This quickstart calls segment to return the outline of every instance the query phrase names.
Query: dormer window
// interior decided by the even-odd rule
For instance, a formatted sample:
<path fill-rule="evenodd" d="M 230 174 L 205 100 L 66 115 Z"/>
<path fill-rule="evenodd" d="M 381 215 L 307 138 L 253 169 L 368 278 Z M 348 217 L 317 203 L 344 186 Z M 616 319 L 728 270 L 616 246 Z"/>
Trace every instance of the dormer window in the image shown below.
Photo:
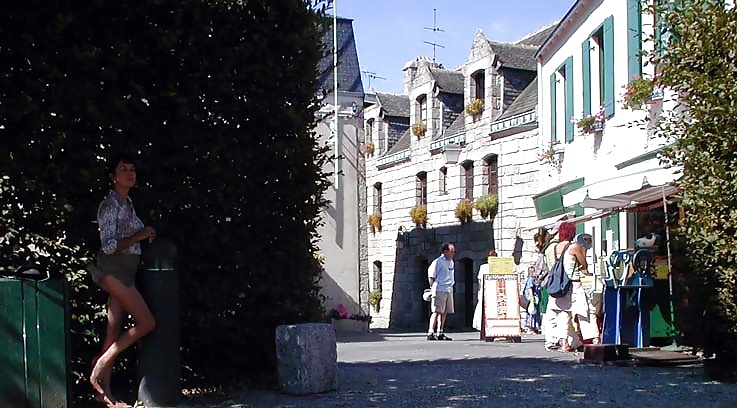
<path fill-rule="evenodd" d="M 475 99 L 485 100 L 485 93 L 486 89 L 485 84 L 485 70 L 479 70 L 471 75 L 471 96 Z"/>
<path fill-rule="evenodd" d="M 374 121 L 376 121 L 372 118 L 367 120 L 366 125 L 366 140 L 372 142 L 373 142 L 373 137 Z"/>
<path fill-rule="evenodd" d="M 422 95 L 417 98 L 417 103 L 416 107 L 417 109 L 416 116 L 417 122 L 421 122 L 426 124 L 427 116 L 427 95 Z"/>

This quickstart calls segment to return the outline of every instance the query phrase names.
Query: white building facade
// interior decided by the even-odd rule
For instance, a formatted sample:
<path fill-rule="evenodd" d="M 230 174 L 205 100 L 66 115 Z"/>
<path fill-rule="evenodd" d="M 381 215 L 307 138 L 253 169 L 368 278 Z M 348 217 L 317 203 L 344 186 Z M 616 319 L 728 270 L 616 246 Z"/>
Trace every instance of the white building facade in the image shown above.
<path fill-rule="evenodd" d="M 595 245 L 594 257 L 609 254 L 613 250 L 630 247 L 636 238 L 651 230 L 643 221 L 643 213 L 618 211 L 625 207 L 633 207 L 656 202 L 662 195 L 672 193 L 670 182 L 677 178 L 676 170 L 663 167 L 657 157 L 665 142 L 664 138 L 655 137 L 652 125 L 660 113 L 675 106 L 656 89 L 644 104 L 635 108 L 625 105 L 625 95 L 629 82 L 640 77 L 652 78 L 655 68 L 643 62 L 640 52 L 654 49 L 650 38 L 657 35 L 654 16 L 643 13 L 640 0 L 578 0 L 537 52 L 539 85 L 538 98 L 539 123 L 542 143 L 540 149 L 550 162 L 534 200 L 538 218 L 545 219 L 571 212 L 579 216 L 588 215 L 593 219 L 578 224 L 578 231 L 593 233 Z M 594 115 L 601 110 L 603 129 L 585 132 L 575 122 L 588 115 Z M 611 211 L 611 215 L 599 217 Z"/>

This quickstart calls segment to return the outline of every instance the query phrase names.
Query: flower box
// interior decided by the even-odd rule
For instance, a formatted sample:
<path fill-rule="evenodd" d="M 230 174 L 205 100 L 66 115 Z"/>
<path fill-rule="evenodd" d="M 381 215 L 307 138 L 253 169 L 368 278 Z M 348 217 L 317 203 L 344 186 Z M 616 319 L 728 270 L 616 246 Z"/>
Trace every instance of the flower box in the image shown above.
<path fill-rule="evenodd" d="M 367 333 L 369 330 L 369 321 L 362 320 L 344 319 L 332 319 L 332 324 L 336 332 L 341 333 Z"/>
<path fill-rule="evenodd" d="M 588 130 L 588 133 L 596 133 L 602 131 L 604 126 L 603 127 L 603 123 L 599 122 L 596 122 L 590 126 Z"/>
<path fill-rule="evenodd" d="M 651 103 L 655 101 L 662 100 L 664 97 L 664 92 L 662 88 L 656 87 L 655 87 L 652 92 L 647 99 L 646 103 Z"/>

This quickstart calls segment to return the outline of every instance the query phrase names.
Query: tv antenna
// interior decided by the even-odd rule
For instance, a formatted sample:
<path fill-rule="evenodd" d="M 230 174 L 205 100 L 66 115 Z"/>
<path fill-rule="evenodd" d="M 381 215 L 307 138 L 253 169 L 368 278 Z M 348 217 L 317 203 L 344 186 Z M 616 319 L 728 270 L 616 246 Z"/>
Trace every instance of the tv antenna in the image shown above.
<path fill-rule="evenodd" d="M 382 80 L 386 80 L 387 78 L 380 76 L 375 72 L 363 70 L 361 71 L 368 79 L 367 89 L 371 89 L 371 80 L 374 79 Z"/>
<path fill-rule="evenodd" d="M 433 62 L 436 62 L 436 48 L 446 48 L 442 45 L 436 42 L 436 32 L 444 32 L 444 30 L 440 28 L 437 24 L 437 15 L 436 10 L 437 9 L 433 8 L 433 27 L 424 27 L 425 30 L 433 31 L 433 42 L 424 41 L 424 43 L 433 46 Z"/>

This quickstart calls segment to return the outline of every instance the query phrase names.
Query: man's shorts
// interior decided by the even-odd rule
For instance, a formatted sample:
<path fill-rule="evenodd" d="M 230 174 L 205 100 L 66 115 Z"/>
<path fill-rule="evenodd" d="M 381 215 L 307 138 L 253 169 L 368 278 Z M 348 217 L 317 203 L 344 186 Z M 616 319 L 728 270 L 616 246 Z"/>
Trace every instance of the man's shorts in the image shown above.
<path fill-rule="evenodd" d="M 433 313 L 454 313 L 454 309 L 453 292 L 438 292 L 431 298 L 431 309 Z"/>

